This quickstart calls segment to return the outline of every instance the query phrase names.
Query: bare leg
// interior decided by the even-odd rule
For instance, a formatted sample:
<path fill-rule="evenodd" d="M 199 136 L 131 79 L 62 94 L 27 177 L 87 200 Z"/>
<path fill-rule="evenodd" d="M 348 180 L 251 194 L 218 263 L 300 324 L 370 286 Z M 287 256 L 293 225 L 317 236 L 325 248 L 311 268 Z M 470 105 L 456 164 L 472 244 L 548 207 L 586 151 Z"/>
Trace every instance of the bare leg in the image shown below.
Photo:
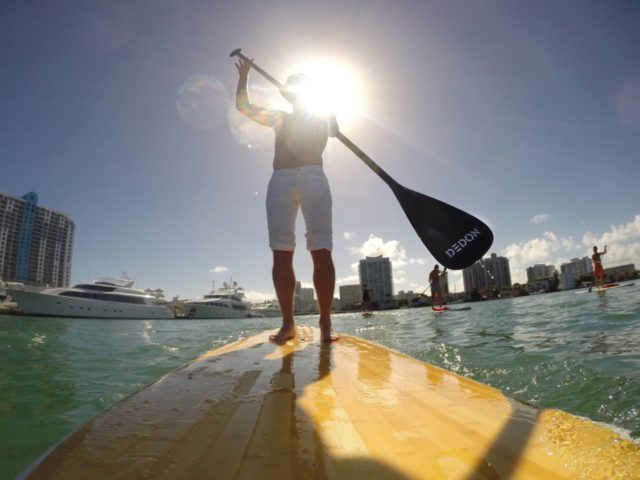
<path fill-rule="evenodd" d="M 277 334 L 270 336 L 270 340 L 277 343 L 284 342 L 295 337 L 294 304 L 295 280 L 295 275 L 293 267 L 293 251 L 273 250 L 273 260 L 272 277 L 276 293 L 280 306 L 282 317 L 282 324 L 281 328 Z"/>
<path fill-rule="evenodd" d="M 331 311 L 335 286 L 335 270 L 330 250 L 326 249 L 320 249 L 311 251 L 314 267 L 313 279 L 314 285 L 318 299 L 318 305 L 320 314 L 319 325 L 321 332 L 321 338 L 322 342 L 330 342 L 338 340 L 339 336 L 332 333 L 331 316 Z"/>

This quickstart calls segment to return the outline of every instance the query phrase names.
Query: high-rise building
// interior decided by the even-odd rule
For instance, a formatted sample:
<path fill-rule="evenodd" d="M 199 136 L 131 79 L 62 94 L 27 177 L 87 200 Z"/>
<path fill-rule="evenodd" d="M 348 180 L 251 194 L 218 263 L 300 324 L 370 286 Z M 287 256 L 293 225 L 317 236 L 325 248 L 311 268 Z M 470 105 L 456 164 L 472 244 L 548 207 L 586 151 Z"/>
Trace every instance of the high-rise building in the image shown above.
<path fill-rule="evenodd" d="M 366 284 L 367 288 L 371 289 L 370 297 L 373 304 L 377 304 L 378 308 L 383 308 L 392 306 L 394 301 L 392 265 L 389 258 L 380 256 L 374 257 L 367 257 L 359 262 L 359 267 L 360 285 Z"/>
<path fill-rule="evenodd" d="M 492 287 L 498 289 L 511 286 L 511 280 L 508 257 L 499 257 L 493 252 L 490 258 L 482 259 L 463 270 L 463 278 L 464 288 L 466 292 L 470 292 L 488 287 Z"/>
<path fill-rule="evenodd" d="M 314 288 L 302 288 L 301 282 L 297 281 L 296 283 L 294 295 L 294 309 L 295 313 L 308 313 L 312 312 L 316 310 L 316 305 L 314 295 Z"/>
<path fill-rule="evenodd" d="M 605 268 L 604 270 L 606 277 L 610 278 L 616 281 L 619 281 L 621 277 L 624 278 L 634 278 L 635 273 L 636 271 L 635 264 L 624 264 L 626 265 L 612 266 L 614 267 Z"/>
<path fill-rule="evenodd" d="M 362 299 L 362 287 L 358 284 L 353 285 L 344 285 L 339 287 L 340 298 L 341 302 L 341 306 L 346 309 L 353 308 L 354 305 L 361 303 Z"/>
<path fill-rule="evenodd" d="M 554 265 L 537 264 L 533 266 L 526 269 L 528 282 L 532 282 L 536 280 L 545 279 L 551 278 L 556 270 Z"/>
<path fill-rule="evenodd" d="M 561 264 L 561 273 L 568 273 L 572 274 L 576 278 L 583 276 L 589 276 L 593 274 L 593 267 L 592 260 L 586 256 L 581 258 L 574 258 L 568 263 Z"/>
<path fill-rule="evenodd" d="M 4 281 L 17 281 L 32 285 L 47 285 L 55 287 L 69 287 L 75 223 L 67 215 L 38 205 L 38 195 L 31 191 L 20 198 L 5 194 L 0 194 L 0 275 Z"/>
<path fill-rule="evenodd" d="M 566 290 L 575 288 L 579 277 L 588 276 L 593 276 L 593 267 L 591 259 L 586 256 L 581 258 L 574 258 L 569 262 L 560 265 L 560 274 L 559 278 L 560 282 L 559 289 Z"/>

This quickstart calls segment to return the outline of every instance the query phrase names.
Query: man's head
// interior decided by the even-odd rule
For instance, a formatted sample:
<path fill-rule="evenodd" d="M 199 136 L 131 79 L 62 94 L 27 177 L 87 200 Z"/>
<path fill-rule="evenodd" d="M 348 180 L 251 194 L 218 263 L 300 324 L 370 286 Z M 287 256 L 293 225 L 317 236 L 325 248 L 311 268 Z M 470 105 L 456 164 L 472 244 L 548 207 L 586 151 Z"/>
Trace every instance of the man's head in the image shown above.
<path fill-rule="evenodd" d="M 594 253 L 597 252 L 597 246 L 594 246 L 593 249 Z"/>
<path fill-rule="evenodd" d="M 439 269 L 439 265 L 437 263 L 434 267 L 435 270 L 438 270 Z"/>
<path fill-rule="evenodd" d="M 285 83 L 280 91 L 283 97 L 288 101 L 294 105 L 300 102 L 300 94 L 301 90 L 305 88 L 309 81 L 308 77 L 303 73 L 297 73 L 289 76 Z"/>

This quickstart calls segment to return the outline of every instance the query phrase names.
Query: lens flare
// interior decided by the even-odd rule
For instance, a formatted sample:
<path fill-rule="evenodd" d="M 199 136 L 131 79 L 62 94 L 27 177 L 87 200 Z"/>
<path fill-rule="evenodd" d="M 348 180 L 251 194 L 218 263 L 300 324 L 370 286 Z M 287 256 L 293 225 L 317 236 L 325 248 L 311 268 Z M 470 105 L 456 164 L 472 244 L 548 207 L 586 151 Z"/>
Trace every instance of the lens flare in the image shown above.
<path fill-rule="evenodd" d="M 223 124 L 225 120 L 225 116 L 230 100 L 226 89 L 222 82 L 214 77 L 206 75 L 195 75 L 183 84 L 178 91 L 177 100 L 177 109 L 183 121 L 191 127 L 197 130 L 212 130 Z"/>

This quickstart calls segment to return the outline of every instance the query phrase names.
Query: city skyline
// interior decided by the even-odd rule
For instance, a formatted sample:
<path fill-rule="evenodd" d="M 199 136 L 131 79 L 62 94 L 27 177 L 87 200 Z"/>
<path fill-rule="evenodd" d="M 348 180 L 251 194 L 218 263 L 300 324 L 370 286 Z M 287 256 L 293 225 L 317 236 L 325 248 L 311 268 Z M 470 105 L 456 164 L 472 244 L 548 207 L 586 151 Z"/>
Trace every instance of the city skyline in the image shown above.
<path fill-rule="evenodd" d="M 228 54 L 237 47 L 281 80 L 311 58 L 345 66 L 357 77 L 358 111 L 337 116 L 341 130 L 401 184 L 467 211 L 489 224 L 495 235 L 490 251 L 510 259 L 514 282 L 525 282 L 527 266 L 539 263 L 559 264 L 589 254 L 593 246 L 609 246 L 604 265 L 640 264 L 640 196 L 638 192 L 640 137 L 640 28 L 640 6 L 634 1 L 595 5 L 573 0 L 560 4 L 547 0 L 501 3 L 404 1 L 392 6 L 361 1 L 311 3 L 285 1 L 269 5 L 253 0 L 224 4 L 185 4 L 145 0 L 81 5 L 63 0 L 54 5 L 43 1 L 9 3 L 0 19 L 0 37 L 6 72 L 0 78 L 4 104 L 0 116 L 2 172 L 0 191 L 19 197 L 34 190 L 42 205 L 64 212 L 76 222 L 71 284 L 126 273 L 142 288 L 163 288 L 167 296 L 194 297 L 207 292 L 212 282 L 236 280 L 254 301 L 274 297 L 265 216 L 265 190 L 272 169 L 273 141 L 270 131 L 243 122 L 233 105 L 238 72 Z M 393 261 L 395 289 L 422 291 L 435 261 L 419 240 L 389 188 L 336 140 L 330 139 L 323 163 L 332 188 L 334 209 L 334 258 L 339 286 L 354 282 L 360 257 L 384 255 Z M 250 77 L 250 95 L 268 106 L 287 108 L 275 89 L 253 72 Z M 304 248 L 303 222 L 298 218 L 295 271 L 305 287 L 311 286 L 311 260 Z M 450 290 L 462 291 L 462 272 L 450 272 Z"/>
<path fill-rule="evenodd" d="M 526 282 L 511 282 L 511 270 L 508 257 L 499 257 L 493 252 L 488 252 L 489 256 L 481 258 L 473 265 L 462 270 L 463 279 L 463 292 L 468 293 L 478 288 L 469 286 L 479 281 L 464 280 L 469 276 L 488 276 L 498 286 L 509 286 L 521 283 L 525 284 L 552 276 L 554 272 L 560 272 L 564 274 L 566 269 L 572 270 L 573 264 L 579 264 L 583 275 L 593 271 L 591 258 L 587 256 L 573 258 L 560 264 L 558 269 L 555 264 L 537 263 L 526 267 Z M 10 215 L 17 207 L 13 204 L 23 203 L 20 209 L 26 210 L 30 207 L 35 208 L 47 215 L 53 215 L 63 219 L 63 225 L 70 224 L 73 232 L 74 223 L 65 213 L 38 204 L 38 197 L 36 192 L 29 192 L 21 197 L 17 197 L 0 192 L 0 205 L 7 211 L 0 210 L 5 219 L 4 223 L 0 223 L 2 234 L 0 246 L 0 260 L 4 266 L 8 266 L 5 260 L 14 257 L 18 257 L 14 271 L 14 275 L 7 276 L 5 271 L 4 279 L 9 281 L 24 280 L 32 284 L 45 284 L 49 286 L 63 286 L 63 281 L 57 280 L 51 283 L 41 280 L 27 278 L 27 265 L 24 260 L 19 260 L 20 255 L 27 258 L 38 253 L 25 250 L 24 246 L 12 253 L 6 251 L 6 239 L 8 235 L 18 238 L 24 235 L 21 228 L 10 231 Z M 337 294 L 340 290 L 340 286 L 352 287 L 356 285 L 360 286 L 367 283 L 363 281 L 363 266 L 375 265 L 375 269 L 382 268 L 376 265 L 383 262 L 390 278 L 390 297 L 395 297 L 393 282 L 393 263 L 390 258 L 378 255 L 374 257 L 369 256 L 359 259 L 358 266 L 358 284 L 340 284 L 336 290 Z M 314 289 L 312 284 L 297 280 L 295 293 L 296 299 L 296 305 L 301 304 L 307 305 L 314 297 L 313 293 Z M 63 276 L 68 283 L 70 258 L 68 252 L 53 270 L 61 269 L 65 272 Z M 613 270 L 627 265 L 611 265 L 606 270 Z M 259 302 L 274 299 L 265 297 L 255 301 Z M 6 205 L 8 200 L 14 201 L 11 205 Z M 31 263 L 39 262 L 36 257 Z M 492 272 L 502 272 L 506 273 L 496 273 L 495 278 Z M 376 298 L 377 302 L 381 302 L 382 298 Z M 52 270 L 52 266 L 48 265 L 48 270 Z M 496 262 L 505 264 L 497 266 Z M 127 277 L 126 271 L 121 275 Z M 18 268 L 20 263 L 26 264 Z M 448 290 L 448 276 L 446 280 Z M 338 294 L 335 298 L 342 298 Z M 36 215 L 34 210 L 31 215 Z M 72 245 L 73 233 L 70 245 Z M 34 266 L 31 270 L 36 271 Z M 577 276 L 574 271 L 573 277 Z M 408 290 L 405 294 L 413 291 Z M 69 249 L 68 245 L 65 250 Z"/>

